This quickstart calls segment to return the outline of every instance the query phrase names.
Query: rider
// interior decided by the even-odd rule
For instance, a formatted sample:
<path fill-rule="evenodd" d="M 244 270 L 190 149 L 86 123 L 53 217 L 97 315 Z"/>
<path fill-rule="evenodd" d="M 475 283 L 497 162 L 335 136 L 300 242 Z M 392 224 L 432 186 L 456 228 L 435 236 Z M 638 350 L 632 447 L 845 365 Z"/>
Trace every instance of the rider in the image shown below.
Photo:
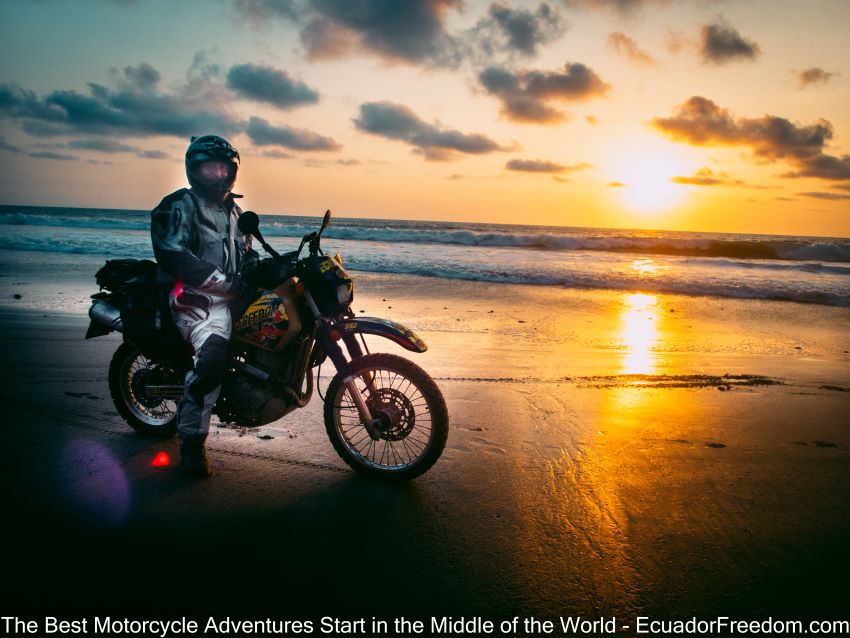
<path fill-rule="evenodd" d="M 152 212 L 151 232 L 153 248 L 160 270 L 173 279 L 169 302 L 177 330 L 194 348 L 194 367 L 186 374 L 183 398 L 178 409 L 178 433 L 181 451 L 181 467 L 193 477 L 205 477 L 212 474 L 204 447 L 212 411 L 218 397 L 227 365 L 228 347 L 232 325 L 230 304 L 239 288 L 239 272 L 245 265 L 256 261 L 259 255 L 251 249 L 251 238 L 240 233 L 236 222 L 242 211 L 234 200 L 242 196 L 232 193 L 239 165 L 239 153 L 224 139 L 213 134 L 192 138 L 185 155 L 185 167 L 190 189 L 181 189 L 165 197 Z"/>

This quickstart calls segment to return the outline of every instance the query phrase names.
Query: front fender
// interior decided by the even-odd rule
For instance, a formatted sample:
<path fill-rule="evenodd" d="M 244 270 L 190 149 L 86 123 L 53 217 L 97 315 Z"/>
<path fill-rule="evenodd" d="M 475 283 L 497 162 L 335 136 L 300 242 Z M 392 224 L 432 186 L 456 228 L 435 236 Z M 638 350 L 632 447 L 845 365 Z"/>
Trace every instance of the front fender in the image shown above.
<path fill-rule="evenodd" d="M 366 334 L 372 334 L 386 338 L 413 352 L 423 353 L 428 349 L 424 341 L 408 328 L 391 320 L 371 317 L 358 317 L 341 322 L 342 329 L 349 334 L 361 333 Z"/>

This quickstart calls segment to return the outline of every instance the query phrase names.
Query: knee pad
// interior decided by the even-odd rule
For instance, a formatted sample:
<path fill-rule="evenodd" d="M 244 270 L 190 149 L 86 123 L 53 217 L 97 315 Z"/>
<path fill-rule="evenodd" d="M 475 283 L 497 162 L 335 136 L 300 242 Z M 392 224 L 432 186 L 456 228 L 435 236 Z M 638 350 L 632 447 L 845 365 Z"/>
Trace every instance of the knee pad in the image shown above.
<path fill-rule="evenodd" d="M 188 390 L 199 403 L 203 402 L 203 397 L 221 385 L 228 363 L 228 350 L 229 340 L 217 334 L 213 334 L 205 340 L 198 353 L 194 370 L 195 377 Z"/>

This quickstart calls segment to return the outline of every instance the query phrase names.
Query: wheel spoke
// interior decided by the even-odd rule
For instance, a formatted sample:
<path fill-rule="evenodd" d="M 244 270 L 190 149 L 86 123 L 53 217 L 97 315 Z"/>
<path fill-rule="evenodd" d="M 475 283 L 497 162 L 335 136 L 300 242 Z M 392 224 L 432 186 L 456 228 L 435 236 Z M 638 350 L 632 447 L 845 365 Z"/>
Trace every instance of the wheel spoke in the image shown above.
<path fill-rule="evenodd" d="M 379 470 L 401 471 L 413 466 L 427 455 L 433 444 L 435 432 L 429 400 L 416 377 L 393 366 L 387 367 L 377 363 L 372 366 L 364 366 L 356 371 L 353 377 L 357 391 L 360 391 L 380 431 L 380 439 L 373 438 L 375 432 L 369 432 L 360 418 L 360 414 L 348 389 L 340 383 L 335 395 L 328 398 L 333 406 L 333 425 L 343 446 L 354 459 L 358 459 L 364 466 Z"/>

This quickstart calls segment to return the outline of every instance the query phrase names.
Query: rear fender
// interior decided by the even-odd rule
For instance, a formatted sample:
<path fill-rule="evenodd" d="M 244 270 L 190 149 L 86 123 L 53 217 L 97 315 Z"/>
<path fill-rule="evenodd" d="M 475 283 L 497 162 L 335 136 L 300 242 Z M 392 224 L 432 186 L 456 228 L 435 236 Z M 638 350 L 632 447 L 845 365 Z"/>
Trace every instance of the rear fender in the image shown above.
<path fill-rule="evenodd" d="M 346 334 L 373 334 L 390 340 L 410 351 L 420 353 L 427 351 L 427 344 L 411 330 L 403 325 L 390 320 L 371 317 L 358 317 L 342 321 L 340 326 Z"/>

